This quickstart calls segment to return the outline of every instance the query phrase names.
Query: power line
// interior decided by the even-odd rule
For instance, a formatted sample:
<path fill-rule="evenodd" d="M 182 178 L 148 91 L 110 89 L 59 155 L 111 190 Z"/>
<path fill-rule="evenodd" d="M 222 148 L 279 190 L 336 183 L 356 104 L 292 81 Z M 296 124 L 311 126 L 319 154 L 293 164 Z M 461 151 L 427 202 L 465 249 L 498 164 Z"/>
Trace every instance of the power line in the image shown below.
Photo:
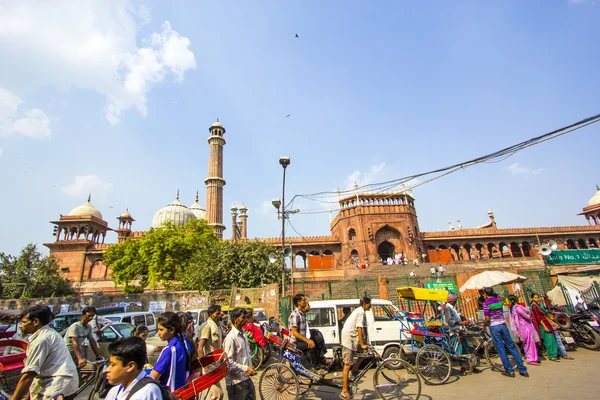
<path fill-rule="evenodd" d="M 547 133 L 530 139 L 492 153 L 446 167 L 430 171 L 383 182 L 364 185 L 356 189 L 350 189 L 334 192 L 326 191 L 302 195 L 295 195 L 287 205 L 293 204 L 296 198 L 303 198 L 318 202 L 335 204 L 339 201 L 332 201 L 328 199 L 351 194 L 358 189 L 373 188 L 373 191 L 380 192 L 386 191 L 414 179 L 433 174 L 441 174 L 436 177 L 414 185 L 410 188 L 416 187 L 440 178 L 456 171 L 467 168 L 480 163 L 494 163 L 503 161 L 521 150 L 534 146 L 559 137 L 580 129 L 600 121 L 600 113 L 556 130 Z"/>

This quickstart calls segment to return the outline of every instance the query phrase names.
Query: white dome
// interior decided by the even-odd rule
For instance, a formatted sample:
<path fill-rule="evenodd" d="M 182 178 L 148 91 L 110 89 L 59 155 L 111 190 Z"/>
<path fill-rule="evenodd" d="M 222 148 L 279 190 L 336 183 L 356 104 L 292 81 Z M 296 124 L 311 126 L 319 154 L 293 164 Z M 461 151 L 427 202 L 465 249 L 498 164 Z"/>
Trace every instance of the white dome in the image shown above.
<path fill-rule="evenodd" d="M 88 201 L 82 205 L 75 208 L 70 211 L 69 216 L 93 216 L 99 219 L 103 219 L 103 217 L 99 210 L 97 209 L 90 203 L 91 199 L 91 195 L 88 196 Z"/>
<path fill-rule="evenodd" d="M 592 206 L 600 204 L 600 188 L 595 195 L 588 201 L 588 206 Z"/>
<path fill-rule="evenodd" d="M 127 208 L 125 212 L 121 214 L 120 218 L 131 218 L 131 215 Z"/>
<path fill-rule="evenodd" d="M 158 228 L 162 227 L 164 223 L 168 221 L 177 226 L 182 226 L 190 220 L 196 218 L 194 213 L 179 201 L 179 192 L 177 194 L 176 200 L 171 203 L 157 212 L 154 216 L 152 222 L 152 228 Z"/>
<path fill-rule="evenodd" d="M 198 201 L 198 193 L 197 191 L 195 201 L 189 208 L 190 211 L 194 214 L 197 219 L 206 219 L 206 214 L 205 209 L 202 208 Z"/>
<path fill-rule="evenodd" d="M 212 124 L 211 127 L 220 127 L 222 128 L 223 126 L 218 120 Z"/>

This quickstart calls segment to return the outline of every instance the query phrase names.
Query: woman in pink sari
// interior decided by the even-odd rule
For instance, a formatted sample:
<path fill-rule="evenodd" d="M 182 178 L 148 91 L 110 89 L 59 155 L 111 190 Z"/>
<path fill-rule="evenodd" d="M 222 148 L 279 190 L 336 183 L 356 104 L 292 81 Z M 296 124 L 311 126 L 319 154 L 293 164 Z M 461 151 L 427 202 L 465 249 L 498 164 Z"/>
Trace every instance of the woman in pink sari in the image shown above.
<path fill-rule="evenodd" d="M 519 304 L 516 296 L 510 295 L 508 298 L 512 306 L 510 316 L 511 328 L 520 339 L 523 345 L 527 363 L 531 365 L 539 365 L 538 354 L 536 344 L 537 341 L 539 341 L 539 337 L 532 322 L 530 311 Z"/>

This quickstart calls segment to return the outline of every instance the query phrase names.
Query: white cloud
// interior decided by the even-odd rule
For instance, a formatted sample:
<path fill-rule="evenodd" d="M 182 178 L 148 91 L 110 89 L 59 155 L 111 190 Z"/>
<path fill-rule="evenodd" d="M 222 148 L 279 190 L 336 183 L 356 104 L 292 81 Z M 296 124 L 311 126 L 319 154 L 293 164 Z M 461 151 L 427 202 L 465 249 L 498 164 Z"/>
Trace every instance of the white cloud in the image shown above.
<path fill-rule="evenodd" d="M 353 189 L 355 182 L 360 187 L 374 182 L 376 175 L 383 170 L 385 166 L 385 162 L 372 166 L 369 172 L 361 172 L 356 170 L 346 178 L 345 188 L 346 190 Z"/>
<path fill-rule="evenodd" d="M 61 189 L 67 196 L 78 198 L 83 198 L 91 193 L 94 198 L 106 200 L 108 194 L 112 189 L 112 185 L 111 183 L 100 180 L 97 175 L 88 175 L 84 176 L 75 176 L 75 182 Z"/>
<path fill-rule="evenodd" d="M 0 157 L 1 157 L 4 151 L 1 147 L 0 150 Z"/>
<path fill-rule="evenodd" d="M 522 175 L 527 176 L 532 175 L 536 175 L 542 172 L 544 170 L 541 168 L 537 169 L 533 169 L 525 167 L 520 165 L 520 163 L 516 162 L 505 168 L 506 170 L 510 172 L 514 175 Z"/>
<path fill-rule="evenodd" d="M 50 121 L 47 115 L 41 110 L 37 108 L 33 108 L 28 110 L 20 110 L 20 106 L 22 102 L 21 98 L 10 92 L 0 87 L 0 135 L 6 135 L 19 134 L 38 139 L 49 139 L 51 135 Z"/>
<path fill-rule="evenodd" d="M 0 47 L 4 56 L 12 59 L 10 74 L 4 74 L 21 78 L 21 91 L 31 93 L 44 87 L 55 86 L 91 89 L 104 96 L 107 100 L 105 111 L 107 120 L 112 124 L 118 123 L 122 113 L 131 108 L 137 109 L 143 116 L 147 115 L 147 96 L 153 85 L 163 82 L 170 78 L 178 82 L 183 80 L 185 72 L 196 67 L 195 57 L 190 48 L 190 40 L 172 29 L 168 21 L 163 22 L 159 30 L 140 42 L 144 45 L 137 47 L 142 28 L 152 20 L 149 10 L 143 6 L 134 7 L 132 1 L 108 0 L 100 2 L 92 0 L 40 2 L 23 0 L 18 2 L 0 2 Z"/>
<path fill-rule="evenodd" d="M 571 4 L 581 4 L 586 3 L 589 1 L 587 0 L 568 0 L 568 3 Z"/>

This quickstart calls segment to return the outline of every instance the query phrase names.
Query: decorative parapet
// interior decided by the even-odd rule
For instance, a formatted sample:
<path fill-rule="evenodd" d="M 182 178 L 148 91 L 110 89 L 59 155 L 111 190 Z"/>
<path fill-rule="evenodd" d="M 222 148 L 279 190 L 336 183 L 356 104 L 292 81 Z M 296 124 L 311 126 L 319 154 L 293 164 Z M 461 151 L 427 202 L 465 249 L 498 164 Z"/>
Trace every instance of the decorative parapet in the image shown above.
<path fill-rule="evenodd" d="M 306 237 L 286 237 L 285 239 L 286 243 L 290 243 L 293 245 L 326 244 L 339 244 L 340 242 L 338 239 L 332 236 L 308 236 Z M 277 237 L 273 238 L 259 238 L 247 239 L 244 241 L 257 241 L 272 245 L 281 245 L 281 237 Z"/>
<path fill-rule="evenodd" d="M 543 227 L 533 228 L 483 229 L 462 229 L 450 231 L 422 232 L 422 236 L 423 240 L 443 239 L 456 239 L 464 237 L 475 237 L 479 236 L 484 237 L 521 236 L 547 235 L 580 234 L 600 233 L 600 225 L 589 226 L 584 226 Z"/>

